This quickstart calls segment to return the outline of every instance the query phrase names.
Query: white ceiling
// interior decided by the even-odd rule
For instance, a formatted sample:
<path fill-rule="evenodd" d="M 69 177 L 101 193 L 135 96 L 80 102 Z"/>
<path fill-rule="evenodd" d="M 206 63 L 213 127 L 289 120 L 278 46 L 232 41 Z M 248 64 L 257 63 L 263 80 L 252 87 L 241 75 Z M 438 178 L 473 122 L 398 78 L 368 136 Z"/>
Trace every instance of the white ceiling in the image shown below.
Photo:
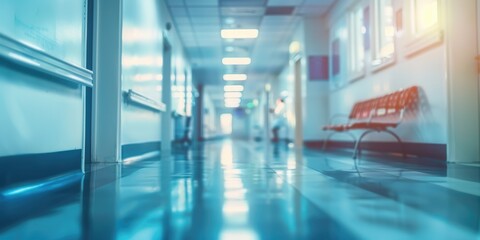
<path fill-rule="evenodd" d="M 244 98 L 254 98 L 258 90 L 263 87 L 265 80 L 277 74 L 288 61 L 288 45 L 298 23 L 303 16 L 321 16 L 327 12 L 336 0 L 165 0 L 168 6 L 174 22 L 194 70 L 194 77 L 197 83 L 207 85 L 205 89 L 218 106 L 223 106 L 223 86 L 227 83 L 222 80 L 223 73 L 248 73 L 248 80 L 244 82 L 245 88 Z M 259 28 L 259 38 L 251 40 L 236 40 L 230 43 L 219 36 L 222 28 Z M 221 62 L 221 58 L 230 56 L 251 57 L 253 63 L 247 66 L 225 67 Z M 227 52 L 226 47 L 234 47 L 234 52 Z"/>

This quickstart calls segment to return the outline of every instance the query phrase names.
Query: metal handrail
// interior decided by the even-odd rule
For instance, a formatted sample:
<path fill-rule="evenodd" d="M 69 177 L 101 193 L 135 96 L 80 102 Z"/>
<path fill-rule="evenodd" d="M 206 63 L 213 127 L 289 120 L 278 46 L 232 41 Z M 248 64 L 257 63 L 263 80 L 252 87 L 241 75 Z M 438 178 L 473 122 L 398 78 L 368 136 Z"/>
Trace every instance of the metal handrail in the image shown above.
<path fill-rule="evenodd" d="M 57 78 L 89 87 L 93 87 L 93 72 L 84 68 L 77 66 L 55 57 L 41 50 L 20 42 L 5 35 L 0 33 L 0 59 L 22 67 L 25 67 L 32 70 L 50 75 Z"/>
<path fill-rule="evenodd" d="M 166 110 L 166 106 L 164 103 L 153 100 L 134 91 L 130 89 L 131 90 L 125 91 L 125 95 L 129 101 L 130 101 L 141 106 L 148 108 L 155 111 L 161 112 L 165 112 Z"/>

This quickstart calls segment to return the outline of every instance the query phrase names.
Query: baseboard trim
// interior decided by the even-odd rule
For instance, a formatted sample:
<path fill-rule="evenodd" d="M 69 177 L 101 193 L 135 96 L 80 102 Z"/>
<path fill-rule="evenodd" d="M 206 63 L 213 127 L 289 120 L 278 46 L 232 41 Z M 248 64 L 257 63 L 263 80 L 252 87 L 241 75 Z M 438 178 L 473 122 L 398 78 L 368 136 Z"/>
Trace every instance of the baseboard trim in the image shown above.
<path fill-rule="evenodd" d="M 144 160 L 149 159 L 160 156 L 161 155 L 161 151 L 155 151 L 146 153 L 140 155 L 127 158 L 124 158 L 123 160 L 123 164 L 126 165 L 132 164 L 136 162 Z"/>
<path fill-rule="evenodd" d="M 123 160 L 138 156 L 140 156 L 147 153 L 158 151 L 161 149 L 161 142 L 159 141 L 156 141 L 152 142 L 146 142 L 142 143 L 128 144 L 122 145 L 122 158 Z"/>
<path fill-rule="evenodd" d="M 413 156 L 433 159 L 435 160 L 446 161 L 447 157 L 447 148 L 446 144 L 421 143 L 403 142 L 406 155 Z M 395 154 L 401 153 L 401 149 L 400 145 L 396 142 L 361 142 L 361 149 L 364 150 L 384 153 Z M 354 143 L 345 141 L 328 141 L 328 149 L 354 149 Z M 304 145 L 310 148 L 321 149 L 323 146 L 323 141 L 306 141 Z"/>
<path fill-rule="evenodd" d="M 0 157 L 0 190 L 7 188 L 24 185 L 29 183 L 62 175 L 72 172 L 81 172 L 82 158 L 82 150 L 78 149 L 79 150 L 73 150 L 47 153 L 33 154 L 19 155 Z"/>
<path fill-rule="evenodd" d="M 81 191 L 81 185 L 83 176 L 82 172 L 79 171 L 74 173 L 69 173 L 61 176 L 57 176 L 50 179 L 41 180 L 23 185 L 18 187 L 10 188 L 0 191 L 0 200 L 2 204 L 0 206 L 0 211 L 2 214 L 0 218 L 0 232 L 18 223 L 37 215 L 47 214 L 52 211 L 52 209 L 60 206 L 64 206 L 73 202 L 78 201 L 77 193 Z"/>

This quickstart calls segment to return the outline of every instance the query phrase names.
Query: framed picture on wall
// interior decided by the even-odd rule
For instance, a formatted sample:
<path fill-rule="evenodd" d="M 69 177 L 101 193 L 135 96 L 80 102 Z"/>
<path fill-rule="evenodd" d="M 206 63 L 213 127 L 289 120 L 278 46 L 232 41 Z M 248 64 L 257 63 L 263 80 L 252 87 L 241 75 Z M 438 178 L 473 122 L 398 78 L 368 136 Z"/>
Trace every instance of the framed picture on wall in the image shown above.
<path fill-rule="evenodd" d="M 314 55 L 308 57 L 309 76 L 309 80 L 312 81 L 318 81 L 318 80 L 322 81 L 327 81 L 329 78 L 329 69 L 328 56 L 324 55 Z"/>
<path fill-rule="evenodd" d="M 339 74 L 340 72 L 340 43 L 338 38 L 337 38 L 333 40 L 332 44 L 331 48 L 332 47 L 331 51 L 332 53 L 332 60 L 331 58 L 332 66 L 332 75 L 335 76 Z"/>

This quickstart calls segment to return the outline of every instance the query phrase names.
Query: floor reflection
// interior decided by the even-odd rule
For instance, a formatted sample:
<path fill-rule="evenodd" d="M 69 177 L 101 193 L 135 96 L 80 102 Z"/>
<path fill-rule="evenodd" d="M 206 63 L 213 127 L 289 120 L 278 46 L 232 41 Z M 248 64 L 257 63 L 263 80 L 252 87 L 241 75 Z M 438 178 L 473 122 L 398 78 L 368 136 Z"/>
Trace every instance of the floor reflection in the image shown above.
<path fill-rule="evenodd" d="M 0 239 L 273 239 L 353 239 L 377 236 L 382 239 L 423 238 L 427 237 L 436 238 L 465 239 L 478 237 L 480 197 L 471 189 L 461 194 L 451 180 L 446 181 L 447 176 L 433 175 L 373 161 L 362 162 L 357 168 L 351 160 L 340 155 L 328 155 L 290 148 L 286 145 L 273 145 L 226 140 L 207 143 L 195 147 L 174 149 L 172 156 L 158 157 L 126 164 L 92 165 L 92 172 L 71 182 L 64 187 L 38 195 L 26 196 L 20 201 L 1 199 L 2 220 L 0 226 Z M 470 188 L 478 186 L 478 182 L 472 182 Z M 457 173 L 466 170 L 458 167 Z"/>

